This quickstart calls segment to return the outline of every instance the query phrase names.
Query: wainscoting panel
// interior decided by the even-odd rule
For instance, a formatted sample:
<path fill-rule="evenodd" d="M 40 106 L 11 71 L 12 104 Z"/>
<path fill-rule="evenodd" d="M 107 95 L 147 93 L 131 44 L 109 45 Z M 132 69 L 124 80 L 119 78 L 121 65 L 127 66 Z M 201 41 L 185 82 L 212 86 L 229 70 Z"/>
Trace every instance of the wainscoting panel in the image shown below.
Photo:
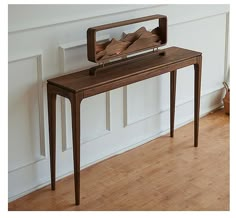
<path fill-rule="evenodd" d="M 13 171 L 38 161 L 44 159 L 46 154 L 45 147 L 44 126 L 43 97 L 42 74 L 42 57 L 40 54 L 35 56 L 25 57 L 18 59 L 9 61 L 9 77 L 8 90 L 9 94 L 8 107 L 9 116 L 8 120 L 9 124 L 9 144 L 9 171 Z M 21 123 L 22 119 L 24 122 L 20 125 L 14 125 L 17 123 Z M 13 145 L 18 145 L 17 151 Z"/>

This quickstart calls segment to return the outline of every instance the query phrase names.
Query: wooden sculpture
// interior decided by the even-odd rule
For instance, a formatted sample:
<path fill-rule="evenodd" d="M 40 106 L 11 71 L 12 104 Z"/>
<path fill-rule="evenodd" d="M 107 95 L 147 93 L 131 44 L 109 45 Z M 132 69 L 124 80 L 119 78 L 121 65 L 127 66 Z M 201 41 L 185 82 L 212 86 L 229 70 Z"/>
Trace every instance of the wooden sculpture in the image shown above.
<path fill-rule="evenodd" d="M 112 60 L 117 62 L 117 59 L 121 58 L 122 59 L 127 58 L 128 55 L 152 49 L 153 51 L 159 47 L 165 45 L 167 41 L 167 17 L 163 15 L 154 15 L 150 16 L 128 20 L 99 26 L 90 28 L 87 31 L 87 48 L 88 60 L 97 63 L 102 63 L 103 66 Z M 134 32 L 126 34 L 127 33 L 123 33 L 123 36 L 119 39 L 112 38 L 111 40 L 106 42 L 100 43 L 96 41 L 96 32 L 113 28 L 127 25 L 146 21 L 150 20 L 157 20 L 159 25 L 151 31 L 149 31 L 143 26 Z M 91 75 L 99 66 L 91 68 Z M 158 55 L 163 55 L 161 52 L 157 52 Z"/>
<path fill-rule="evenodd" d="M 100 44 L 96 43 L 96 52 L 97 60 L 102 61 L 102 60 L 106 60 L 115 56 L 124 54 L 124 55 L 148 48 L 158 47 L 161 44 L 160 37 L 157 33 L 156 28 L 152 31 L 151 32 L 147 31 L 145 27 L 140 27 L 136 32 L 127 34 L 124 33 L 122 38 L 119 40 L 114 39 L 114 37 L 111 41 L 104 43 Z"/>

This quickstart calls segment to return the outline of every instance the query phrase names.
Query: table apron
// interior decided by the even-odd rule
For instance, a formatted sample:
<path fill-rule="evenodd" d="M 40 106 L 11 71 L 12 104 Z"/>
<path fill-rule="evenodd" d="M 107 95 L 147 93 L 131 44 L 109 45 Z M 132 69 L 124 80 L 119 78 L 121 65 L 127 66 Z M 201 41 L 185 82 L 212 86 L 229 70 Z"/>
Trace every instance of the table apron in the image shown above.
<path fill-rule="evenodd" d="M 132 76 L 120 79 L 112 82 L 89 88 L 83 91 L 84 95 L 83 94 L 84 98 L 85 98 L 98 94 L 108 91 L 118 88 L 137 82 L 153 77 L 157 76 L 179 69 L 195 64 L 197 64 L 198 58 L 198 56 L 186 60 L 174 63 L 160 67 L 148 70 L 148 71 L 132 75 Z"/>

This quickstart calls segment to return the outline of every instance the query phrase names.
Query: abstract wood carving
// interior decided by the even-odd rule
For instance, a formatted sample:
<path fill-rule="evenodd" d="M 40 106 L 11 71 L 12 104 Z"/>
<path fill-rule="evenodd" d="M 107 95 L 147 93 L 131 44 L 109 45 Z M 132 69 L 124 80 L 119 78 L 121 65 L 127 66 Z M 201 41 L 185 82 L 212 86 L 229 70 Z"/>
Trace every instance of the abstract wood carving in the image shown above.
<path fill-rule="evenodd" d="M 145 49 L 145 48 L 156 47 L 160 46 L 160 37 L 157 33 L 156 28 L 152 31 L 151 32 L 147 31 L 145 27 L 140 27 L 136 32 L 127 34 L 124 33 L 122 38 L 119 40 L 114 39 L 114 37 L 111 41 L 101 44 L 96 43 L 96 52 L 97 60 L 105 60 L 116 56 L 117 55 L 122 55 L 122 54 L 126 55 L 133 52 Z"/>

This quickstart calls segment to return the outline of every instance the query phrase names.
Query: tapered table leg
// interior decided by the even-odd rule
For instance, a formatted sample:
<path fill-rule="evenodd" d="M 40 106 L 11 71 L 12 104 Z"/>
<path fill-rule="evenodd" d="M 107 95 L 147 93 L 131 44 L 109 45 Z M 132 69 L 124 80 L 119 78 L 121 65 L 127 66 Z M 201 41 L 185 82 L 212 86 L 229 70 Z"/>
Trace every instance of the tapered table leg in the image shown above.
<path fill-rule="evenodd" d="M 176 71 L 171 71 L 170 74 L 170 136 L 173 137 L 174 135 L 174 128 L 175 112 L 175 106 L 176 90 L 176 81 L 177 71 L 175 70 Z"/>
<path fill-rule="evenodd" d="M 74 94 L 70 100 L 71 100 L 72 114 L 72 124 L 73 144 L 73 150 L 74 168 L 74 176 L 75 196 L 75 204 L 78 205 L 80 204 L 80 104 L 82 100 L 80 93 L 75 93 L 77 94 Z"/>
<path fill-rule="evenodd" d="M 200 94 L 201 88 L 201 80 L 202 62 L 202 58 L 200 55 L 197 59 L 197 63 L 195 64 L 194 65 L 194 71 L 195 76 L 194 81 L 194 146 L 197 147 L 198 145 L 199 125 L 199 120 L 200 104 L 200 100 L 201 92 Z"/>
<path fill-rule="evenodd" d="M 50 159 L 51 177 L 51 189 L 54 190 L 55 190 L 55 179 L 56 175 L 55 171 L 56 155 L 56 95 L 57 94 L 53 93 L 52 88 L 50 84 L 48 84 L 47 87 L 47 91 L 48 109 L 48 113 L 49 131 L 49 135 L 50 153 Z"/>

